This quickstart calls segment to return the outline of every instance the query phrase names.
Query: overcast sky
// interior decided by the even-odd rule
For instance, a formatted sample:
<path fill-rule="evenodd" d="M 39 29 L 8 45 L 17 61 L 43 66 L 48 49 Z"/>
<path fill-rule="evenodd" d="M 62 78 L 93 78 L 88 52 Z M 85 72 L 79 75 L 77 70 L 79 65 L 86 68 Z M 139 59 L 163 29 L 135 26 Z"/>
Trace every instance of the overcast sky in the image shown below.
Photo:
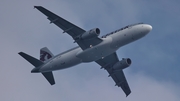
<path fill-rule="evenodd" d="M 179 43 L 180 36 L 179 32 L 180 22 L 180 0 L 158 0 L 154 1 L 134 0 L 75 0 L 14 0 L 1 0 L 0 5 L 0 82 L 0 100 L 3 101 L 180 101 L 180 68 Z M 152 25 L 153 29 L 147 36 L 135 42 L 120 48 L 117 52 L 119 58 L 132 58 L 132 65 L 124 71 L 132 92 L 127 98 L 121 88 L 115 87 L 114 81 L 110 78 L 108 78 L 108 74 L 105 70 L 101 70 L 99 65 L 92 63 L 81 64 L 68 69 L 53 72 L 56 81 L 56 85 L 52 86 L 49 84 L 41 74 L 31 74 L 30 72 L 33 66 L 22 58 L 17 53 L 21 51 L 25 52 L 39 59 L 39 49 L 45 46 L 51 50 L 54 55 L 67 50 L 76 46 L 71 37 L 67 34 L 62 34 L 63 31 L 53 24 L 50 24 L 46 17 L 36 9 L 32 9 L 34 5 L 40 5 L 84 29 L 87 30 L 98 27 L 101 31 L 101 35 L 105 35 L 105 34 L 130 24 L 142 22 Z"/>

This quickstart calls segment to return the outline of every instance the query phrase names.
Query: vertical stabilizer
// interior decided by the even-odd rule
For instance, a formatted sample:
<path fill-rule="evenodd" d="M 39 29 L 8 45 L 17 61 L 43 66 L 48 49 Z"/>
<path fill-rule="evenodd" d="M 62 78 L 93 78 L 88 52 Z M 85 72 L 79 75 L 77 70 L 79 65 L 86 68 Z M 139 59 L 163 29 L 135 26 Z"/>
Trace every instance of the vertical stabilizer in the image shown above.
<path fill-rule="evenodd" d="M 41 48 L 40 53 L 40 59 L 41 61 L 45 61 L 53 57 L 54 56 L 47 47 L 43 47 L 45 48 Z"/>

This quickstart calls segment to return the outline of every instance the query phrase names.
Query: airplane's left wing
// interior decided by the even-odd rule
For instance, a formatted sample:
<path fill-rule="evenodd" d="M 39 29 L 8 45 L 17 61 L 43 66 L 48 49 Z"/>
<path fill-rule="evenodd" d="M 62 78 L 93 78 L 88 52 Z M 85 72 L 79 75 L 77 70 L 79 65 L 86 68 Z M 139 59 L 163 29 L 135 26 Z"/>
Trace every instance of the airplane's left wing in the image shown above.
<path fill-rule="evenodd" d="M 96 63 L 98 63 L 103 68 L 107 70 L 109 74 L 115 82 L 116 83 L 115 86 L 121 87 L 124 92 L 125 92 L 126 96 L 128 96 L 131 92 L 131 91 L 128 84 L 124 74 L 123 71 L 124 70 L 120 70 L 114 71 L 112 68 L 112 67 L 115 63 L 119 61 L 119 60 L 116 53 L 114 53 L 102 59 L 96 61 Z"/>
<path fill-rule="evenodd" d="M 77 41 L 77 38 L 81 35 L 86 32 L 86 31 L 79 27 L 60 17 L 52 12 L 48 10 L 41 6 L 35 6 L 33 7 L 37 9 L 41 12 L 47 16 L 50 21 L 50 23 L 54 23 L 56 25 L 64 31 L 63 33 L 67 33 L 77 42 L 80 47 L 84 50 L 88 48 L 92 45 L 93 46 L 98 44 L 103 41 L 100 38 L 96 37 L 92 39 L 80 40 Z"/>

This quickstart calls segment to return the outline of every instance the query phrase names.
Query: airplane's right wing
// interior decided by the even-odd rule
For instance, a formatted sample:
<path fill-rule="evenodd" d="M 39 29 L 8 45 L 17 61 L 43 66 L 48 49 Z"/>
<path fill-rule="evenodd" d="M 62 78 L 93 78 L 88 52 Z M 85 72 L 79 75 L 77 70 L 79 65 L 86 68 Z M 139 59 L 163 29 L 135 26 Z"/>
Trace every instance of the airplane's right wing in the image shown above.
<path fill-rule="evenodd" d="M 34 6 L 34 7 L 47 16 L 50 21 L 50 23 L 54 23 L 56 25 L 64 31 L 63 33 L 68 33 L 83 50 L 88 49 L 86 48 L 90 48 L 90 46 L 94 46 L 100 43 L 101 42 L 103 41 L 100 38 L 96 37 L 90 39 L 86 39 L 78 40 L 80 36 L 86 32 L 85 30 L 75 25 L 59 16 L 50 11 L 45 8 L 41 6 Z"/>
<path fill-rule="evenodd" d="M 128 84 L 124 74 L 123 71 L 124 70 L 120 70 L 114 71 L 112 68 L 112 67 L 115 63 L 119 61 L 119 60 L 116 53 L 114 53 L 102 59 L 96 61 L 96 63 L 98 63 L 103 68 L 107 70 L 109 74 L 115 82 L 116 83 L 115 86 L 121 87 L 124 92 L 125 92 L 126 96 L 128 96 L 131 92 L 131 91 Z"/>

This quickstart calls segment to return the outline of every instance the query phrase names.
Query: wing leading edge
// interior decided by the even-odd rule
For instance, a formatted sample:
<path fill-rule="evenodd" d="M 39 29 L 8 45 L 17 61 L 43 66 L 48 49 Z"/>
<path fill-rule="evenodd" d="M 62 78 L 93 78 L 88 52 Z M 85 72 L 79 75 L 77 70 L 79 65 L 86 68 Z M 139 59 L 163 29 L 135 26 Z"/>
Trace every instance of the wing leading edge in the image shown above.
<path fill-rule="evenodd" d="M 109 74 L 115 82 L 116 83 L 115 86 L 121 87 L 124 92 L 125 92 L 126 96 L 128 96 L 131 92 L 130 88 L 128 84 L 124 74 L 122 70 L 113 71 L 112 68 L 112 67 L 115 63 L 119 61 L 119 60 L 116 53 L 114 53 L 108 56 L 103 59 L 97 60 L 96 63 L 100 65 L 101 67 L 102 65 L 102 68 L 106 69 Z"/>
<path fill-rule="evenodd" d="M 49 18 L 46 18 L 50 20 L 50 23 L 53 23 L 63 30 L 63 31 L 68 33 L 68 34 L 74 38 L 80 34 L 85 33 L 83 32 L 87 32 L 86 31 L 73 24 L 66 20 L 62 18 L 48 10 L 41 6 L 35 6 L 33 7 L 37 9 Z"/>
<path fill-rule="evenodd" d="M 90 39 L 82 40 L 84 39 L 80 40 L 77 41 L 76 39 L 84 33 L 86 32 L 85 30 L 77 26 L 62 18 L 52 12 L 41 6 L 35 6 L 33 7 L 37 9 L 41 12 L 47 16 L 47 17 L 50 21 L 50 23 L 53 23 L 63 30 L 63 33 L 68 33 L 83 50 L 84 50 L 90 47 L 91 46 L 93 46 L 98 44 L 103 41 L 101 39 L 97 37 Z"/>

